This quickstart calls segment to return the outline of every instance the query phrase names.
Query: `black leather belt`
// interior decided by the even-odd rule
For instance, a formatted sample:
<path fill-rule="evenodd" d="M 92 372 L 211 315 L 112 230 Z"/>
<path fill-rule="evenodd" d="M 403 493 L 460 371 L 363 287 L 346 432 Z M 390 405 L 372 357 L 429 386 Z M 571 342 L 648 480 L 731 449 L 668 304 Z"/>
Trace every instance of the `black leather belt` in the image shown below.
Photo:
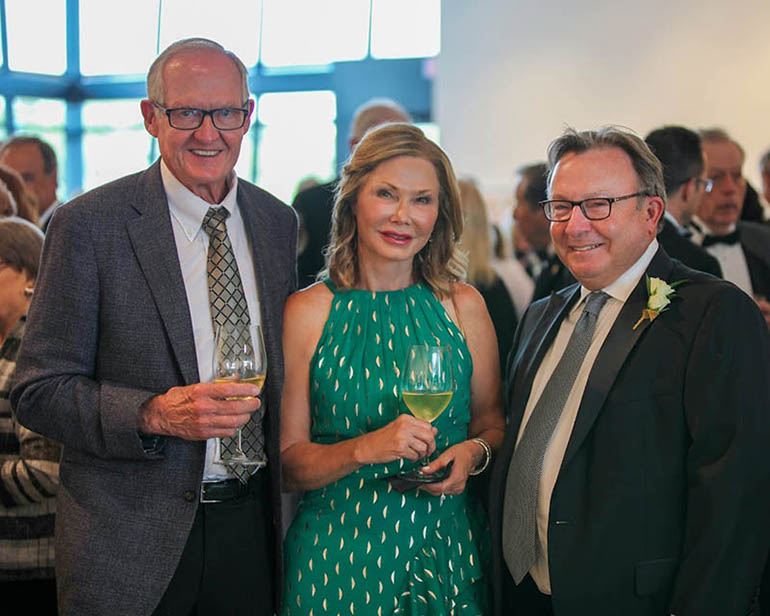
<path fill-rule="evenodd" d="M 204 481 L 201 483 L 200 496 L 200 503 L 204 504 L 224 502 L 242 497 L 246 495 L 250 492 L 249 486 L 234 478 L 216 481 Z"/>

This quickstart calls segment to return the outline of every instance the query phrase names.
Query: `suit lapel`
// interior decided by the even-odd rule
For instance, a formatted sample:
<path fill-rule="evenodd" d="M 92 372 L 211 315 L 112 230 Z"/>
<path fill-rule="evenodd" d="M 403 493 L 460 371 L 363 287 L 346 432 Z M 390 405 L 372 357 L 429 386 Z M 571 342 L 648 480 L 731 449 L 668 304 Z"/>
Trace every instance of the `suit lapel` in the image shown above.
<path fill-rule="evenodd" d="M 644 275 L 626 301 L 599 352 L 590 373 L 562 465 L 567 465 L 585 439 L 599 414 L 620 370 L 629 354 L 647 329 L 653 324 L 647 319 L 633 329 L 646 306 L 648 297 Z M 658 277 L 668 282 L 673 266 L 671 261 L 660 247 L 648 267 L 646 275 L 652 277 Z"/>
<path fill-rule="evenodd" d="M 527 403 L 534 378 L 545 354 L 550 347 L 559 329 L 561 322 L 580 295 L 580 287 L 576 286 L 561 293 L 552 293 L 544 310 L 530 334 L 522 342 L 513 363 L 515 371 L 512 377 L 512 384 L 509 388 L 509 424 L 502 455 L 509 458 L 512 453 L 525 407 Z"/>
<path fill-rule="evenodd" d="M 127 223 L 127 230 L 138 261 L 154 299 L 185 384 L 197 383 L 199 378 L 192 326 L 184 283 L 175 243 L 166 196 L 161 180 L 159 162 L 145 172 L 139 182 L 133 198 L 133 206 L 141 215 Z"/>

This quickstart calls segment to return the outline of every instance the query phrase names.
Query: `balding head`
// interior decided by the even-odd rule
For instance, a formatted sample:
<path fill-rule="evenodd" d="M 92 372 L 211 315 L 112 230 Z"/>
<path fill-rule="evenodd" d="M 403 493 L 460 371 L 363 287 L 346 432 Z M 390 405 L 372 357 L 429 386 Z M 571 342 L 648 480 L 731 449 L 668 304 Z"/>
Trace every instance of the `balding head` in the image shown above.
<path fill-rule="evenodd" d="M 349 142 L 351 151 L 368 130 L 386 123 L 401 122 L 411 123 L 412 119 L 405 108 L 393 100 L 385 98 L 376 98 L 368 101 L 359 107 L 355 112 L 351 125 Z"/>

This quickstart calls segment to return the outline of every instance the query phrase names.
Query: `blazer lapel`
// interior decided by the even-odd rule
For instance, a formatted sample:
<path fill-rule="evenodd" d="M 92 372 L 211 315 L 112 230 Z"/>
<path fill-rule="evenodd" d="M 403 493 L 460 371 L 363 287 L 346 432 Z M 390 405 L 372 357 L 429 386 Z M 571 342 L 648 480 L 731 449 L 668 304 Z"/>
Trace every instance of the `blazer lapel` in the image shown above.
<path fill-rule="evenodd" d="M 199 381 L 199 377 L 191 319 L 188 307 L 187 297 L 175 243 L 166 196 L 161 180 L 159 162 L 145 172 L 139 182 L 134 197 L 134 208 L 142 215 L 127 223 L 128 233 L 138 261 L 154 299 L 185 384 L 191 384 Z"/>
<path fill-rule="evenodd" d="M 510 425 L 514 426 L 517 433 L 529 396 L 532 383 L 545 353 L 549 349 L 563 319 L 580 296 L 580 289 L 579 285 L 564 293 L 552 293 L 543 313 L 529 337 L 523 341 L 522 348 L 517 353 L 514 365 L 516 368 L 510 400 Z"/>
<path fill-rule="evenodd" d="M 602 346 L 591 370 L 563 462 L 562 467 L 568 463 L 582 444 L 599 414 L 618 374 L 627 357 L 651 323 L 646 319 L 633 329 L 647 304 L 648 296 L 645 277 L 643 276 L 625 303 Z M 674 264 L 660 247 L 648 267 L 646 275 L 652 277 L 658 277 L 668 281 Z"/>

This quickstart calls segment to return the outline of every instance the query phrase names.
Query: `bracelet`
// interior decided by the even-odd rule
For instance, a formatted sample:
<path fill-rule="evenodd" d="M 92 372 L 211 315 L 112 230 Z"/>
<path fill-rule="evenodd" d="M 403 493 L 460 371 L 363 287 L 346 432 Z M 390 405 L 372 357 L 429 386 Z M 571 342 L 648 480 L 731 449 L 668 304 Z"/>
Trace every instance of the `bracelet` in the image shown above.
<path fill-rule="evenodd" d="M 490 445 L 482 438 L 473 438 L 469 441 L 476 443 L 481 446 L 485 453 L 485 457 L 483 462 L 480 467 L 478 466 L 468 473 L 471 476 L 475 476 L 480 474 L 486 469 L 489 464 L 492 454 Z"/>

